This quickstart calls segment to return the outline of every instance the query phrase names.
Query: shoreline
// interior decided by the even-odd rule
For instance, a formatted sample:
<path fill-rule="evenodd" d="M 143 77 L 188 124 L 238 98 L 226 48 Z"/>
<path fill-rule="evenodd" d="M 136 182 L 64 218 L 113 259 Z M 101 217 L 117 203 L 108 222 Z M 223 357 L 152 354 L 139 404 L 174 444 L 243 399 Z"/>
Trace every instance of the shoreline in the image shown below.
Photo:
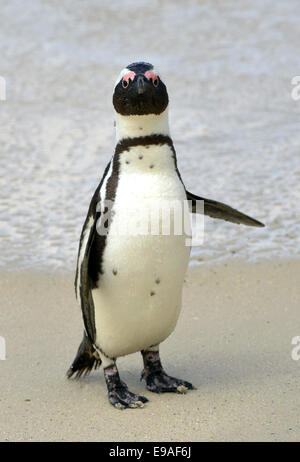
<path fill-rule="evenodd" d="M 6 340 L 6 361 L 0 361 L 1 376 L 0 417 L 0 441 L 256 441 L 298 441 L 300 437 L 298 413 L 299 403 L 300 362 L 292 359 L 292 338 L 300 335 L 299 318 L 300 294 L 300 259 L 284 260 L 262 260 L 255 263 L 231 261 L 215 264 L 211 262 L 188 267 L 183 293 L 183 309 L 175 331 L 161 346 L 161 358 L 166 371 L 170 374 L 193 382 L 197 389 L 184 396 L 174 394 L 156 395 L 149 392 L 139 380 L 142 364 L 139 353 L 118 359 L 118 365 L 121 377 L 132 391 L 143 394 L 150 400 L 144 409 L 118 411 L 109 406 L 102 370 L 93 371 L 90 376 L 77 380 L 67 380 L 65 374 L 75 354 L 82 336 L 81 310 L 76 303 L 73 282 L 73 273 L 31 271 L 0 271 L 1 302 L 0 317 L 0 334 Z"/>

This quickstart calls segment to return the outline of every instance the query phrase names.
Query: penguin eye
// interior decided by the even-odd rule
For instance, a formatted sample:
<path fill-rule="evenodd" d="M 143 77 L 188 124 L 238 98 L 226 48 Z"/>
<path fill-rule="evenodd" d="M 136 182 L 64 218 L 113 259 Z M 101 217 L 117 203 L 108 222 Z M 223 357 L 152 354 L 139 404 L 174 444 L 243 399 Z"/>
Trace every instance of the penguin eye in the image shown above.
<path fill-rule="evenodd" d="M 149 81 L 151 78 L 152 82 L 152 83 L 154 87 L 158 87 L 159 83 L 159 78 L 156 74 L 151 71 L 146 71 L 145 74 L 146 77 Z"/>
<path fill-rule="evenodd" d="M 152 82 L 154 86 L 154 87 L 158 87 L 159 82 L 158 77 L 157 77 L 153 79 Z"/>
<path fill-rule="evenodd" d="M 131 72 L 126 73 L 123 77 L 122 82 L 122 86 L 123 88 L 127 88 L 129 85 L 131 79 L 133 82 L 135 75 L 135 73 L 131 71 Z"/>

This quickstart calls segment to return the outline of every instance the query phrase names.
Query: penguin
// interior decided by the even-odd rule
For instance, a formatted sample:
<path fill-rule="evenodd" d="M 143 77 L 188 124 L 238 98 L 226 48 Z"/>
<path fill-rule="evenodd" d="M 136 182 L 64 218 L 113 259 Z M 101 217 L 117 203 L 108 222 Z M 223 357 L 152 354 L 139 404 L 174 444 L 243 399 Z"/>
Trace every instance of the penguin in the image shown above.
<path fill-rule="evenodd" d="M 163 367 L 160 357 L 159 346 L 174 330 L 180 313 L 183 283 L 190 256 L 190 246 L 185 242 L 190 228 L 181 233 L 163 233 L 160 226 L 158 232 L 137 233 L 129 232 L 122 233 L 122 226 L 148 219 L 152 204 L 167 204 L 171 201 L 189 201 L 190 210 L 184 210 L 182 220 L 186 220 L 188 214 L 197 212 L 197 201 L 203 201 L 205 215 L 239 224 L 262 227 L 262 223 L 225 204 L 195 195 L 187 191 L 177 167 L 176 153 L 169 129 L 168 114 L 169 99 L 167 89 L 160 75 L 151 63 L 134 62 L 122 70 L 115 85 L 112 100 L 115 112 L 116 143 L 114 153 L 92 198 L 80 237 L 75 282 L 75 293 L 81 307 L 84 326 L 83 338 L 74 360 L 67 373 L 68 378 L 86 375 L 102 364 L 110 403 L 118 409 L 143 407 L 148 399 L 131 391 L 120 377 L 116 363 L 117 358 L 140 351 L 144 362 L 141 377 L 149 391 L 156 393 L 174 392 L 182 395 L 195 388 L 189 381 L 169 376 Z M 174 214 L 170 213 L 171 223 L 174 226 Z"/>

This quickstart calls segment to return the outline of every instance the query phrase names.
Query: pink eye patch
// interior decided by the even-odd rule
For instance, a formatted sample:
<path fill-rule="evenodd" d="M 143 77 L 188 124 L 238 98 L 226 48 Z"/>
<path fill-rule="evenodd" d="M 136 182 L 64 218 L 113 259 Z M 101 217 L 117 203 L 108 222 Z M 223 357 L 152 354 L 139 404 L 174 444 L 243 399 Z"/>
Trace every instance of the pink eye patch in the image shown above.
<path fill-rule="evenodd" d="M 148 80 L 150 80 L 151 78 L 154 87 L 158 87 L 159 83 L 159 79 L 157 75 L 150 71 L 146 71 L 144 75 L 145 75 Z"/>
<path fill-rule="evenodd" d="M 125 86 L 127 84 L 128 86 L 129 80 L 134 80 L 135 74 L 132 70 L 131 72 L 126 73 L 123 77 L 122 82 L 126 82 Z"/>
<path fill-rule="evenodd" d="M 145 75 L 148 80 L 152 79 L 153 81 L 159 78 L 158 77 L 158 76 L 152 72 L 150 71 L 146 71 L 144 75 Z"/>

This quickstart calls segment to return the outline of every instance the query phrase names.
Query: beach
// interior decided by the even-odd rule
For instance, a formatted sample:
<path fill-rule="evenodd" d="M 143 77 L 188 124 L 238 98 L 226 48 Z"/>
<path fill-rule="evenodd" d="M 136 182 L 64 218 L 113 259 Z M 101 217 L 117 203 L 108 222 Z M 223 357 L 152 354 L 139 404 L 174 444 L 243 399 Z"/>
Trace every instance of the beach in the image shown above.
<path fill-rule="evenodd" d="M 140 380 L 142 361 L 138 353 L 117 360 L 120 374 L 131 390 L 147 397 L 149 401 L 143 409 L 116 410 L 109 403 L 102 369 L 93 372 L 88 376 L 79 380 L 68 380 L 65 374 L 74 357 L 82 335 L 81 314 L 74 295 L 72 274 L 22 272 L 0 273 L 1 299 L 0 320 L 1 334 L 6 339 L 6 360 L 1 361 L 0 441 L 180 441 L 298 441 L 300 437 L 299 409 L 300 361 L 292 360 L 292 338 L 299 335 L 299 276 L 300 260 L 288 261 L 272 260 L 254 263 L 234 262 L 216 265 L 204 265 L 189 269 L 184 287 L 182 312 L 175 332 L 161 345 L 161 355 L 164 367 L 169 374 L 191 381 L 198 388 L 185 395 L 171 394 L 159 395 L 149 392 Z"/>
<path fill-rule="evenodd" d="M 0 101 L 0 266 L 6 268 L 43 268 L 74 271 L 80 232 L 91 198 L 114 151 L 115 141 L 112 95 L 115 82 L 121 70 L 133 61 L 147 61 L 156 66 L 168 88 L 170 131 L 176 151 L 179 170 L 187 190 L 201 196 L 223 202 L 265 223 L 268 227 L 261 230 L 235 226 L 221 221 L 207 220 L 204 246 L 192 250 L 191 261 L 222 261 L 232 253 L 247 261 L 300 255 L 299 181 L 300 101 L 292 99 L 292 78 L 299 73 L 298 46 L 300 35 L 298 20 L 298 0 L 291 0 L 287 5 L 279 0 L 245 1 L 240 6 L 232 0 L 204 3 L 193 0 L 182 2 L 166 0 L 162 6 L 159 2 L 125 0 L 112 2 L 107 0 L 73 1 L 71 6 L 67 0 L 28 0 L 26 9 L 20 7 L 20 0 L 13 0 L 2 6 L 3 23 L 0 32 L 0 44 L 3 54 L 0 75 L 6 80 L 6 101 Z"/>

